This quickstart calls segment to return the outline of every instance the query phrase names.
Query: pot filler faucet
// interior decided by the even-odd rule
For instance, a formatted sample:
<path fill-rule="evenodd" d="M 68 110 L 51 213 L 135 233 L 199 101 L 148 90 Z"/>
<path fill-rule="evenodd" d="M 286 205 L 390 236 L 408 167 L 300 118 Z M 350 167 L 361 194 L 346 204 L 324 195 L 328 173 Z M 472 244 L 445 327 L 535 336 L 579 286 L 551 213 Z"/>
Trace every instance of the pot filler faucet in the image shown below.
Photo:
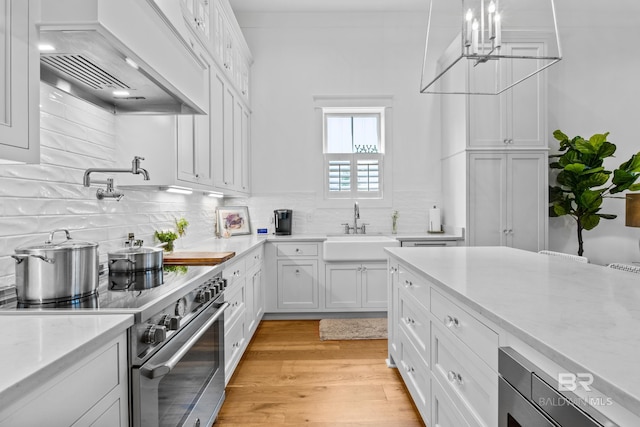
<path fill-rule="evenodd" d="M 84 187 L 89 187 L 92 181 L 90 175 L 93 173 L 121 173 L 142 174 L 144 180 L 150 180 L 149 173 L 145 169 L 140 167 L 140 161 L 145 159 L 143 157 L 135 156 L 133 160 L 131 169 L 103 168 L 89 168 L 84 172 L 83 181 Z M 93 183 L 103 184 L 107 184 L 106 190 L 100 189 L 97 190 L 96 197 L 101 200 L 105 198 L 115 198 L 117 202 L 124 197 L 124 193 L 116 190 L 113 184 L 113 179 L 111 177 L 105 181 L 94 180 Z"/>

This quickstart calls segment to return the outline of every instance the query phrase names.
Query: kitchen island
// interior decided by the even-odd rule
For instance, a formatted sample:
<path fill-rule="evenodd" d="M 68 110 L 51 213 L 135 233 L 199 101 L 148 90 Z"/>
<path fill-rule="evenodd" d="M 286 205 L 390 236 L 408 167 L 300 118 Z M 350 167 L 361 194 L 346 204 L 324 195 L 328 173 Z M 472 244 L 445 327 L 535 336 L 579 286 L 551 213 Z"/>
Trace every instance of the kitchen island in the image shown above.
<path fill-rule="evenodd" d="M 133 315 L 117 314 L 108 315 L 40 314 L 23 312 L 1 315 L 3 349 L 0 353 L 0 364 L 2 371 L 0 382 L 0 426 L 27 425 L 45 425 L 55 421 L 61 425 L 70 425 L 74 422 L 87 425 L 94 421 L 113 422 L 128 421 L 127 395 L 128 391 L 126 364 L 126 331 L 133 323 Z"/>
<path fill-rule="evenodd" d="M 391 273 L 390 296 L 390 327 L 390 359 L 399 365 L 404 357 L 403 349 L 416 340 L 412 336 L 420 337 L 414 312 L 423 312 L 423 319 L 431 322 L 431 338 L 421 337 L 427 342 L 422 349 L 431 354 L 415 365 L 431 371 L 431 390 L 445 390 L 446 399 L 455 404 L 459 396 L 460 415 L 470 421 L 469 425 L 491 425 L 497 421 L 497 350 L 499 346 L 510 346 L 541 365 L 551 376 L 562 372 L 593 374 L 592 390 L 607 404 L 597 408 L 623 425 L 640 425 L 640 370 L 638 363 L 640 352 L 640 276 L 597 265 L 571 262 L 555 257 L 504 247 L 449 247 L 444 248 L 389 248 Z M 460 387 L 456 388 L 456 379 L 447 381 L 447 369 L 443 378 L 436 379 L 445 353 L 439 353 L 441 345 L 449 343 L 457 349 L 469 350 L 470 362 L 478 362 L 487 395 L 476 399 Z M 423 415 L 428 423 L 434 414 L 433 396 L 423 395 Z M 415 372 L 416 368 L 404 361 L 403 367 Z M 449 353 L 460 358 L 464 352 L 458 351 Z M 464 329 L 472 330 L 472 334 L 464 336 Z M 416 380 L 414 388 L 419 391 L 420 381 Z M 449 313 L 459 309 L 460 316 Z M 464 387 L 472 387 L 468 380 Z M 423 379 L 428 382 L 429 374 Z"/>

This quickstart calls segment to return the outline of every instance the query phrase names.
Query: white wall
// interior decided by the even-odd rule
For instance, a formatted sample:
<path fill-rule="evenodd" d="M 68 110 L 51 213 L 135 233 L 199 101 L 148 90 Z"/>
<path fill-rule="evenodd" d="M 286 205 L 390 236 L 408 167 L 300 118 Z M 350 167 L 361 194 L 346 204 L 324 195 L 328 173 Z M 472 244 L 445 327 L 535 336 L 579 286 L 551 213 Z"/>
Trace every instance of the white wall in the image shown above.
<path fill-rule="evenodd" d="M 391 232 L 391 211 L 399 210 L 399 232 L 427 231 L 427 208 L 440 203 L 440 171 L 436 99 L 418 93 L 424 46 L 426 14 L 390 13 L 317 13 L 239 14 L 238 19 L 255 61 L 252 70 L 252 191 L 255 197 L 245 201 L 251 208 L 255 223 L 264 223 L 270 220 L 274 208 L 294 208 L 294 232 L 341 232 L 340 223 L 352 221 L 352 208 L 346 206 L 336 209 L 324 203 L 322 189 L 322 149 L 319 116 L 314 109 L 314 95 L 358 96 L 389 95 L 393 97 L 392 148 L 385 161 L 391 161 L 392 201 L 383 207 L 375 207 L 365 201 L 361 202 L 361 221 L 369 223 L 371 232 Z"/>
<path fill-rule="evenodd" d="M 637 42 L 640 38 L 640 2 L 629 0 L 599 1 L 562 0 L 556 2 L 560 34 L 564 57 L 562 61 L 549 69 L 549 132 L 559 128 L 569 136 L 580 135 L 587 138 L 596 133 L 610 132 L 609 140 L 617 145 L 616 157 L 605 162 L 605 166 L 612 170 L 640 149 L 638 134 L 640 87 L 640 56 Z M 610 199 L 603 204 L 602 213 L 618 214 L 618 218 L 614 220 L 602 220 L 597 228 L 584 234 L 584 254 L 594 263 L 626 262 L 640 261 L 638 242 L 640 230 L 624 226 L 624 200 Z M 576 224 L 568 217 L 550 219 L 549 243 L 550 249 L 577 254 Z M 557 143 L 550 134 L 550 147 L 556 148 Z"/>
<path fill-rule="evenodd" d="M 428 205 L 441 202 L 440 151 L 440 133 L 438 97 L 418 94 L 426 24 L 425 14 L 379 13 L 339 14 L 317 13 L 256 14 L 240 13 L 238 19 L 255 59 L 253 68 L 252 187 L 256 197 L 241 202 L 251 205 L 255 223 L 265 225 L 275 208 L 294 208 L 294 232 L 339 232 L 339 223 L 350 220 L 350 209 L 324 209 L 321 193 L 321 148 L 313 113 L 313 96 L 331 94 L 390 94 L 394 96 L 393 207 L 364 209 L 363 214 L 371 216 L 377 231 L 389 232 L 391 209 L 400 209 L 400 231 L 423 231 Z M 636 104 L 640 94 L 640 62 L 636 41 L 640 39 L 640 2 L 632 0 L 599 1 L 558 0 L 556 6 L 564 60 L 547 70 L 549 85 L 549 138 L 551 147 L 556 146 L 551 134 L 558 127 L 569 135 L 589 136 L 593 133 L 611 131 L 610 140 L 618 145 L 617 159 L 606 163 L 611 169 L 640 149 L 636 137 Z M 604 222 L 593 231 L 585 232 L 585 255 L 597 263 L 640 261 L 638 249 L 639 230 L 624 227 L 624 200 L 607 200 L 602 212 L 619 214 L 619 219 Z M 578 250 L 574 224 L 566 218 L 550 220 L 549 249 L 574 253 Z"/>
<path fill-rule="evenodd" d="M 50 231 L 60 228 L 69 229 L 73 238 L 98 242 L 102 262 L 110 249 L 122 247 L 128 232 L 133 232 L 147 244 L 153 244 L 153 232 L 157 229 L 172 227 L 174 217 L 185 216 L 190 223 L 185 241 L 213 236 L 213 223 L 216 200 L 199 196 L 181 196 L 154 191 L 146 192 L 126 190 L 123 200 L 97 200 L 95 194 L 98 186 L 86 188 L 81 185 L 84 170 L 91 167 L 130 168 L 130 160 L 124 164 L 115 161 L 115 118 L 112 114 L 60 92 L 45 84 L 41 84 L 41 163 L 37 165 L 0 165 L 0 289 L 14 283 L 15 262 L 10 256 L 18 246 L 41 244 L 46 240 Z M 93 179 L 107 179 L 105 175 L 95 174 Z M 119 177 L 115 173 L 116 184 Z"/>

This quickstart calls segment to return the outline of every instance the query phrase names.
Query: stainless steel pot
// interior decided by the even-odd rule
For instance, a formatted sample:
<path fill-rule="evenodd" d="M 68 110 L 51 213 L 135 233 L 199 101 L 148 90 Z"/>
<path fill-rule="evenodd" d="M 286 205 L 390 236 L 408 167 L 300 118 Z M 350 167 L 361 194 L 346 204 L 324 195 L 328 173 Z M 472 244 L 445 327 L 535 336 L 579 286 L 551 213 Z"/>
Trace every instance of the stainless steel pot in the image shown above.
<path fill-rule="evenodd" d="M 132 247 L 114 251 L 108 253 L 108 262 L 110 274 L 115 273 L 120 273 L 139 272 L 153 270 L 161 270 L 163 267 L 163 249 L 159 247 Z"/>
<path fill-rule="evenodd" d="M 68 230 L 58 229 L 51 232 L 47 241 L 42 245 L 27 247 L 17 248 L 12 256 L 16 261 L 16 288 L 18 301 L 30 303 L 48 303 L 75 299 L 94 294 L 98 287 L 98 243 L 73 240 L 70 235 Z M 55 232 L 65 232 L 66 240 L 56 243 L 52 242 Z"/>

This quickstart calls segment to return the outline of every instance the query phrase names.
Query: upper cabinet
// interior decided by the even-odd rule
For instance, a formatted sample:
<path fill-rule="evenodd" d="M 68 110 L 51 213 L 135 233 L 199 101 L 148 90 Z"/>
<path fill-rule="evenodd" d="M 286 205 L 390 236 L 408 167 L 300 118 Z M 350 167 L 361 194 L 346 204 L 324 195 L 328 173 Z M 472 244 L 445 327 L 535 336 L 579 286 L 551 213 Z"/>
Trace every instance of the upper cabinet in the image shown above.
<path fill-rule="evenodd" d="M 225 78 L 223 71 L 219 71 L 212 80 L 211 91 L 212 106 L 211 111 L 211 141 L 213 153 L 214 185 L 216 189 L 226 194 L 241 195 L 250 193 L 249 182 L 250 161 L 249 156 L 250 132 L 250 120 L 251 112 Z"/>
<path fill-rule="evenodd" d="M 249 195 L 249 177 L 250 111 L 248 93 L 251 57 L 247 46 L 227 0 L 154 0 L 157 6 L 206 67 L 208 88 L 207 93 L 207 115 L 197 115 L 134 117 L 119 118 L 118 124 L 119 152 L 123 161 L 135 155 L 144 157 L 144 166 L 151 175 L 150 181 L 142 181 L 136 177 L 119 177 L 115 185 L 166 187 L 172 185 L 197 190 L 218 192 L 230 196 Z"/>
<path fill-rule="evenodd" d="M 546 119 L 546 87 L 545 82 L 546 72 L 536 74 L 497 96 L 469 96 L 469 147 L 547 147 Z M 472 74 L 474 78 L 481 79 L 485 82 L 512 75 L 521 76 L 528 75 L 542 66 L 541 61 L 525 60 L 505 60 L 497 62 L 496 67 L 485 67 L 486 73 L 478 72 Z M 503 46 L 509 56 L 543 56 L 545 47 L 544 42 L 537 41 L 510 42 Z M 479 82 L 471 80 L 469 84 L 471 88 Z"/>
<path fill-rule="evenodd" d="M 0 163 L 8 162 L 39 163 L 39 62 L 36 44 L 38 39 L 35 23 L 38 2 L 31 0 L 0 0 L 0 100 Z"/>

